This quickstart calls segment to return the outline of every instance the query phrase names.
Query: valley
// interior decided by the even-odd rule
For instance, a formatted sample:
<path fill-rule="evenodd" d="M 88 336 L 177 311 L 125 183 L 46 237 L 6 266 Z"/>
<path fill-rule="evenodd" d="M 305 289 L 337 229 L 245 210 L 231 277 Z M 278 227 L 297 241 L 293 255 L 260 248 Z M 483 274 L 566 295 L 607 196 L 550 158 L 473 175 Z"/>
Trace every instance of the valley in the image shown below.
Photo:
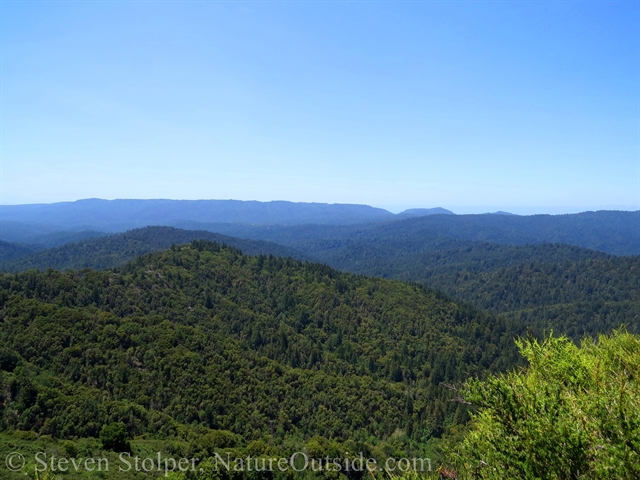
<path fill-rule="evenodd" d="M 72 230 L 18 228 L 15 222 L 9 232 L 31 232 L 20 242 L 3 242 L 0 282 L 0 317 L 3 325 L 0 343 L 4 445 L 41 446 L 48 452 L 110 452 L 97 440 L 106 425 L 123 425 L 134 452 L 160 451 L 162 455 L 210 458 L 216 451 L 275 458 L 301 451 L 320 456 L 359 451 L 377 459 L 416 457 L 432 459 L 437 466 L 450 464 L 467 433 L 476 407 L 468 405 L 459 392 L 467 382 L 491 378 L 526 366 L 515 340 L 543 341 L 553 332 L 578 342 L 585 336 L 640 331 L 640 256 L 614 254 L 635 251 L 632 229 L 616 212 L 597 212 L 568 218 L 516 218 L 504 215 L 464 216 L 438 214 L 379 223 L 294 225 L 198 224 L 225 233 L 154 225 L 114 234 L 93 229 L 95 225 L 71 225 Z"/>

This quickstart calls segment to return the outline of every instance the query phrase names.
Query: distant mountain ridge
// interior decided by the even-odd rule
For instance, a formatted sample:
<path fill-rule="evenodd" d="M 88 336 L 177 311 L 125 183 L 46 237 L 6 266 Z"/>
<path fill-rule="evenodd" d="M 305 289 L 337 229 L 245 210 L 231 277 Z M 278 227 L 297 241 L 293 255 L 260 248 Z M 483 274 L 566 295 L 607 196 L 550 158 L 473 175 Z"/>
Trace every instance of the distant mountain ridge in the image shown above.
<path fill-rule="evenodd" d="M 440 237 L 514 245 L 549 243 L 565 243 L 617 255 L 640 255 L 640 211 L 602 211 L 560 215 L 541 215 L 521 216 L 500 212 L 476 215 L 457 215 L 443 208 L 410 209 L 395 215 L 386 210 L 365 205 L 221 200 L 111 200 L 89 199 L 52 204 L 0 206 L 0 240 L 12 242 L 29 243 L 28 235 L 60 234 L 63 230 L 69 231 L 70 241 L 76 235 L 98 236 L 107 232 L 119 232 L 153 225 L 212 231 L 236 237 L 271 241 L 297 248 L 298 242 L 325 238 L 344 239 L 353 237 L 372 239 L 405 236 L 419 239 Z"/>
<path fill-rule="evenodd" d="M 396 215 L 383 209 L 363 205 L 219 200 L 184 201 L 170 200 L 108 200 L 91 199 L 55 204 L 0 206 L 0 240 L 35 245 L 34 238 L 55 247 L 63 237 L 73 241 L 110 232 L 120 232 L 151 225 L 168 226 L 192 230 L 206 230 L 240 238 L 270 241 L 298 249 L 302 243 L 324 239 L 338 240 L 355 239 L 373 241 L 392 239 L 422 243 L 437 238 L 446 238 L 514 245 L 550 243 L 564 243 L 618 255 L 640 255 L 640 211 L 601 211 L 562 215 L 541 215 L 521 216 L 500 212 L 476 215 L 457 215 L 443 208 L 409 209 Z"/>
<path fill-rule="evenodd" d="M 46 204 L 8 205 L 0 206 L 3 222 L 17 222 L 69 229 L 119 231 L 153 225 L 177 226 L 177 222 L 220 223 L 237 223 L 258 225 L 333 224 L 337 225 L 381 222 L 404 218 L 436 214 L 454 214 L 450 211 L 442 208 L 423 208 L 406 210 L 397 215 L 383 209 L 360 204 L 337 204 L 276 201 L 266 202 L 230 200 L 167 200 L 163 199 L 143 200 L 118 200 L 84 199 L 76 201 Z"/>
<path fill-rule="evenodd" d="M 87 199 L 73 202 L 46 204 L 0 206 L 3 220 L 37 223 L 62 226 L 67 228 L 81 225 L 111 231 L 126 228 L 144 227 L 150 225 L 170 225 L 177 221 L 186 221 L 259 224 L 258 225 L 315 223 L 322 224 L 343 224 L 376 222 L 394 219 L 394 214 L 383 209 L 362 205 L 343 204 L 297 203 L 282 201 L 265 202 L 229 200 L 116 200 Z"/>
<path fill-rule="evenodd" d="M 395 215 L 395 219 L 399 219 L 417 217 L 425 216 L 430 215 L 438 215 L 442 214 L 449 215 L 455 215 L 455 213 L 449 210 L 439 207 L 434 208 L 420 208 L 408 209 Z"/>
<path fill-rule="evenodd" d="M 480 241 L 508 245 L 530 245 L 548 243 L 563 243 L 617 255 L 640 255 L 640 211 L 599 211 L 560 215 L 535 215 L 529 216 L 494 214 L 462 215 L 431 215 L 375 224 L 359 225 L 325 225 L 274 226 L 267 228 L 258 226 L 223 224 L 200 227 L 243 238 L 266 240 L 300 249 L 306 244 L 320 240 L 331 240 L 337 247 L 347 240 L 374 242 L 391 241 L 414 245 L 411 249 L 417 248 L 438 238 L 444 238 L 468 241 Z"/>

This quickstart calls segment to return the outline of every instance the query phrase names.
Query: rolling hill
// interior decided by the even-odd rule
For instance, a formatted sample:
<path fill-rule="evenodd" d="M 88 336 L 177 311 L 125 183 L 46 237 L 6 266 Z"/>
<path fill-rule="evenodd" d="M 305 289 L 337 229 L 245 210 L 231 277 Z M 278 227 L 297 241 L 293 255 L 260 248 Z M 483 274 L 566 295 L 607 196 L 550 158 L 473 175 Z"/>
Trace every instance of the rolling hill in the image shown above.
<path fill-rule="evenodd" d="M 509 246 L 482 242 L 448 241 L 441 240 L 425 246 L 423 251 L 413 252 L 398 242 L 352 242 L 324 257 L 315 251 L 325 261 L 336 268 L 357 273 L 407 281 L 415 281 L 442 291 L 453 298 L 468 302 L 478 308 L 488 310 L 495 314 L 518 320 L 529 326 L 552 329 L 578 339 L 584 335 L 608 332 L 623 325 L 633 332 L 640 332 L 640 257 L 618 257 L 591 250 L 560 244 Z"/>
<path fill-rule="evenodd" d="M 248 254 L 263 254 L 305 259 L 310 257 L 294 249 L 269 242 L 239 239 L 206 231 L 189 231 L 168 227 L 147 227 L 114 235 L 88 239 L 78 242 L 72 242 L 62 246 L 21 256 L 11 261 L 0 263 L 0 271 L 24 271 L 32 268 L 43 270 L 50 268 L 61 270 L 91 268 L 96 269 L 113 268 L 124 264 L 143 254 L 166 249 L 175 244 L 185 244 L 197 239 L 215 241 L 239 248 Z"/>
<path fill-rule="evenodd" d="M 30 430 L 58 438 L 95 437 L 105 423 L 124 421 L 130 434 L 192 442 L 213 430 L 229 430 L 247 442 L 260 440 L 277 447 L 300 445 L 316 435 L 337 442 L 356 441 L 369 448 L 410 449 L 442 434 L 446 426 L 466 421 L 465 405 L 449 401 L 454 393 L 443 384 L 502 370 L 519 362 L 513 339 L 523 328 L 454 302 L 424 287 L 342 273 L 323 265 L 261 255 L 257 257 L 244 255 L 236 249 L 205 241 L 198 241 L 140 257 L 116 271 L 27 272 L 0 276 L 0 358 L 4 428 Z"/>
<path fill-rule="evenodd" d="M 30 246 L 2 241 L 0 239 L 0 263 L 8 261 L 28 255 L 34 252 L 35 248 Z"/>
<path fill-rule="evenodd" d="M 553 329 L 577 339 L 586 334 L 608 332 L 624 324 L 633 332 L 640 331 L 640 282 L 638 257 L 617 257 L 596 251 L 563 244 L 545 244 L 517 246 L 434 237 L 418 242 L 414 236 L 378 239 L 329 239 L 300 242 L 298 246 L 305 253 L 273 243 L 254 240 L 243 240 L 205 231 L 188 231 L 166 227 L 148 227 L 107 237 L 90 239 L 35 253 L 0 264 L 3 271 L 23 271 L 30 268 L 47 269 L 115 268 L 122 265 L 140 255 L 197 239 L 213 240 L 237 247 L 250 254 L 265 254 L 302 259 L 318 259 L 335 268 L 359 274 L 419 283 L 444 292 L 451 297 L 538 329 Z"/>
<path fill-rule="evenodd" d="M 640 212 L 612 211 L 599 211 L 565 215 L 538 215 L 526 216 L 495 214 L 469 215 L 433 215 L 368 225 L 319 225 L 273 226 L 267 227 L 231 224 L 199 225 L 200 229 L 211 230 L 233 236 L 271 241 L 302 250 L 311 249 L 318 240 L 331 240 L 338 247 L 344 242 L 351 240 L 374 242 L 398 241 L 414 250 L 419 250 L 425 242 L 429 243 L 439 239 L 451 239 L 469 241 L 481 241 L 505 245 L 522 245 L 552 243 L 562 243 L 600 251 L 615 255 L 640 255 Z"/>

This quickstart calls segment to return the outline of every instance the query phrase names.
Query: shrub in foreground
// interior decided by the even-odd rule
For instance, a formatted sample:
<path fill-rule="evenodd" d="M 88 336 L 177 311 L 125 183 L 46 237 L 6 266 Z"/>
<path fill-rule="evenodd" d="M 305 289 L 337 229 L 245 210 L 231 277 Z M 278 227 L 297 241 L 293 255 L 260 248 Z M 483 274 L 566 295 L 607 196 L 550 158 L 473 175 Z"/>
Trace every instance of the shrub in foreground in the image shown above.
<path fill-rule="evenodd" d="M 518 347 L 530 365 L 521 370 L 483 380 L 468 381 L 460 392 L 463 400 L 478 407 L 472 421 L 472 429 L 453 455 L 459 472 L 464 478 L 557 479 L 598 478 L 607 479 L 640 479 L 640 391 L 638 383 L 640 376 L 640 337 L 624 332 L 615 332 L 610 336 L 601 335 L 597 340 L 585 338 L 579 348 L 566 337 L 518 341 Z"/>

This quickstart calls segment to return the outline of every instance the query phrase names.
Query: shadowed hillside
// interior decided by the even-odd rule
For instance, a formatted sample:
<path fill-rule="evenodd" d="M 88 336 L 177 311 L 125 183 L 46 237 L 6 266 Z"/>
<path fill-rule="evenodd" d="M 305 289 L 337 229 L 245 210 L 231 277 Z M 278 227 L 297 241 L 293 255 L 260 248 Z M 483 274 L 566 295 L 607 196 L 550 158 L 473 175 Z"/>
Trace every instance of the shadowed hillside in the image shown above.
<path fill-rule="evenodd" d="M 42 270 L 50 268 L 62 270 L 89 268 L 100 269 L 120 266 L 143 254 L 166 249 L 175 244 L 187 243 L 197 239 L 215 241 L 239 248 L 248 254 L 269 254 L 304 259 L 309 257 L 294 249 L 269 242 L 240 239 L 205 231 L 189 231 L 168 227 L 148 227 L 106 237 L 93 238 L 42 251 L 11 261 L 0 264 L 2 271 L 24 271 L 31 268 Z"/>
<path fill-rule="evenodd" d="M 320 226 L 314 225 L 259 227 L 228 224 L 224 225 L 200 225 L 199 228 L 216 231 L 237 237 L 267 240 L 304 250 L 305 245 L 321 240 L 332 240 L 337 247 L 344 241 L 393 242 L 402 242 L 414 250 L 420 249 L 422 244 L 440 239 L 450 239 L 472 241 L 481 241 L 506 245 L 520 245 L 550 243 L 563 243 L 617 255 L 640 255 L 640 212 L 612 211 L 599 211 L 565 215 L 539 215 L 525 216 L 494 214 L 472 215 L 431 215 L 392 222 L 366 225 Z"/>

